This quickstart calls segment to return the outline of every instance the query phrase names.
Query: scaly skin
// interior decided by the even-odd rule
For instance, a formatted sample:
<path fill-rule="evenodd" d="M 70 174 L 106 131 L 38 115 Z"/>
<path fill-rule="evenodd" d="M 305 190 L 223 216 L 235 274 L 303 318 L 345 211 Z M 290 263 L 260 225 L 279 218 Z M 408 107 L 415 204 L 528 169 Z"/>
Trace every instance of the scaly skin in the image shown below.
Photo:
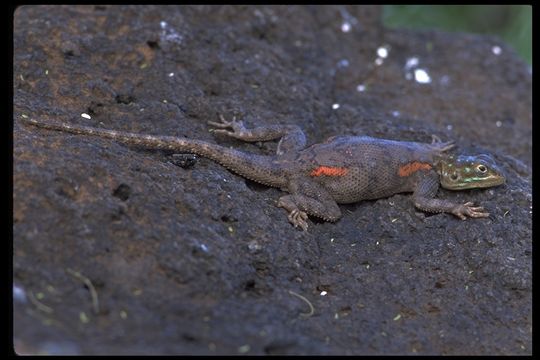
<path fill-rule="evenodd" d="M 400 192 L 413 192 L 413 203 L 419 209 L 429 212 L 449 212 L 464 220 L 468 217 L 477 218 L 490 216 L 482 207 L 476 207 L 470 202 L 459 204 L 435 198 L 439 185 L 447 189 L 458 190 L 496 186 L 505 183 L 505 178 L 489 155 L 467 156 L 452 156 L 444 153 L 454 147 L 452 142 L 443 142 L 434 135 L 432 144 L 386 140 L 368 137 L 339 136 L 329 138 L 326 142 L 306 147 L 306 137 L 298 126 L 276 125 L 246 129 L 241 121 L 226 121 L 220 116 L 221 122 L 208 122 L 214 127 L 211 131 L 248 142 L 265 141 L 280 139 L 276 156 L 264 156 L 241 152 L 203 141 L 167 136 L 146 135 L 81 126 L 51 123 L 27 119 L 22 120 L 28 124 L 47 129 L 106 138 L 126 144 L 158 149 L 165 149 L 196 154 L 214 160 L 230 170 L 244 177 L 269 186 L 277 187 L 289 193 L 279 199 L 277 206 L 288 210 L 288 219 L 294 226 L 307 230 L 307 217 L 311 215 L 333 222 L 342 216 L 338 203 L 351 203 L 363 200 L 387 197 Z"/>

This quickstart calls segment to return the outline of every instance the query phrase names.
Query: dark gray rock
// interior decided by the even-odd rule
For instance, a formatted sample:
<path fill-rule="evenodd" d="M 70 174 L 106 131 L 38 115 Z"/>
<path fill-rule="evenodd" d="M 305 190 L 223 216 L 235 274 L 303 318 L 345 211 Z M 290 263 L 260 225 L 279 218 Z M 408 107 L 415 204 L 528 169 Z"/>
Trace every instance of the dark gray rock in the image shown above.
<path fill-rule="evenodd" d="M 532 352 L 531 252 L 532 248 L 531 147 L 532 101 L 530 68 L 509 48 L 493 37 L 427 31 L 389 30 L 380 25 L 380 7 L 236 6 L 106 6 L 18 7 L 14 21 L 14 244 L 13 275 L 18 297 L 29 301 L 14 301 L 14 331 L 16 351 L 23 353 L 150 354 L 528 354 Z M 461 221 L 447 213 L 430 216 L 415 210 L 407 194 L 342 207 L 345 216 L 335 225 L 314 220 L 306 234 L 291 227 L 283 210 L 275 207 L 280 191 L 254 184 L 201 157 L 183 167 L 174 164 L 169 153 L 128 147 L 105 140 L 29 128 L 18 121 L 23 116 L 144 133 L 192 137 L 269 155 L 276 144 L 247 144 L 211 136 L 205 122 L 217 119 L 217 113 L 244 118 L 249 125 L 276 123 L 301 125 L 312 143 L 336 134 L 367 135 L 402 140 L 430 141 L 432 133 L 457 142 L 460 152 L 493 154 L 508 176 L 507 184 L 497 188 L 464 192 L 441 191 L 440 197 L 480 203 L 493 215 L 487 219 Z M 415 70 L 424 70 L 432 82 L 424 84 L 415 81 Z M 386 47 L 389 55 L 376 65 L 377 48 Z M 494 55 L 492 46 L 500 46 L 502 54 Z M 342 32 L 343 23 L 350 24 L 350 32 Z"/>

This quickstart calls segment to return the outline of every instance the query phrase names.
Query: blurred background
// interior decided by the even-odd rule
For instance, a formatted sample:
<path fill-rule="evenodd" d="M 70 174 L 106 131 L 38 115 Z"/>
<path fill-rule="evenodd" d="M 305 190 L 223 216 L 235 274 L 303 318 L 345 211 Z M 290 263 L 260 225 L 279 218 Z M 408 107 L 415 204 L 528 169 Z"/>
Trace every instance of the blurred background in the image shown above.
<path fill-rule="evenodd" d="M 532 62 L 532 6 L 528 5 L 385 5 L 383 13 L 383 22 L 387 27 L 421 28 L 438 29 L 446 31 L 464 32 L 497 35 L 512 47 L 530 66 Z"/>

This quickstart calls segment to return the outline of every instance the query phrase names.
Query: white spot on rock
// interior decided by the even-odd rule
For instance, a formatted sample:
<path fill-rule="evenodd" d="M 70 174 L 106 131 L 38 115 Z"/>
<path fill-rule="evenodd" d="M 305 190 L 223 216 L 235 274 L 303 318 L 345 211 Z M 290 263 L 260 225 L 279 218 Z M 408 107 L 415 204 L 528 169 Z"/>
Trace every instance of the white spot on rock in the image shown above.
<path fill-rule="evenodd" d="M 341 28 L 342 32 L 346 33 L 350 32 L 350 31 L 352 27 L 350 23 L 345 21 L 345 22 L 342 23 Z"/>
<path fill-rule="evenodd" d="M 24 289 L 16 285 L 13 285 L 13 298 L 14 300 L 19 302 L 24 303 L 26 302 L 26 295 Z"/>
<path fill-rule="evenodd" d="M 179 44 L 182 42 L 183 38 L 184 37 L 180 34 L 174 29 L 168 25 L 166 21 L 160 21 L 160 26 L 162 30 L 160 36 L 162 42 L 173 42 Z"/>
<path fill-rule="evenodd" d="M 248 344 L 244 344 L 246 345 L 243 345 L 239 347 L 238 348 L 238 352 L 241 353 L 246 353 L 250 351 L 250 345 Z"/>
<path fill-rule="evenodd" d="M 416 69 L 414 72 L 415 79 L 417 83 L 424 84 L 431 83 L 431 79 L 429 75 L 426 70 L 422 69 Z"/>
<path fill-rule="evenodd" d="M 383 58 L 387 58 L 388 54 L 388 49 L 385 47 L 380 47 L 377 49 L 377 53 L 378 57 Z"/>
<path fill-rule="evenodd" d="M 262 246 L 255 240 L 253 240 L 248 243 L 248 249 L 252 252 L 256 252 L 262 249 Z"/>
<path fill-rule="evenodd" d="M 497 46 L 493 46 L 492 49 L 491 48 L 493 54 L 498 56 L 499 55 L 503 52 L 502 51 L 501 47 Z"/>
<path fill-rule="evenodd" d="M 337 64 L 338 68 L 348 67 L 349 65 L 349 61 L 347 59 L 344 59 L 340 60 Z"/>
<path fill-rule="evenodd" d="M 440 84 L 443 85 L 448 85 L 450 81 L 450 79 L 448 75 L 443 75 L 440 79 Z"/>
<path fill-rule="evenodd" d="M 339 109 L 340 105 L 341 104 L 336 103 L 332 105 L 332 109 L 336 110 Z"/>
<path fill-rule="evenodd" d="M 358 92 L 364 92 L 366 90 L 366 86 L 362 84 L 361 84 L 359 85 L 358 85 L 356 89 L 357 89 Z"/>
<path fill-rule="evenodd" d="M 419 59 L 416 57 L 410 57 L 412 58 L 408 58 L 405 65 L 405 69 L 408 70 L 412 68 L 417 66 L 419 63 Z"/>
<path fill-rule="evenodd" d="M 81 117 L 88 119 L 91 119 L 91 116 L 85 113 L 83 113 L 82 112 Z"/>

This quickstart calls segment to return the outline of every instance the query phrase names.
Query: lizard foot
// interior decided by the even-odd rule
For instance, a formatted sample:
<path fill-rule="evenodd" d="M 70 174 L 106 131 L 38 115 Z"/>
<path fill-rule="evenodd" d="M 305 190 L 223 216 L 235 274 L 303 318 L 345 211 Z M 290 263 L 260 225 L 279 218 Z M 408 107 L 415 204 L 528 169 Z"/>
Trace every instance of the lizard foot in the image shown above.
<path fill-rule="evenodd" d="M 431 145 L 433 145 L 437 150 L 441 152 L 445 152 L 455 147 L 454 141 L 442 142 L 442 140 L 436 135 L 432 134 L 432 141 Z"/>
<path fill-rule="evenodd" d="M 307 231 L 308 225 L 307 221 L 306 221 L 308 217 L 306 213 L 297 209 L 295 209 L 290 212 L 288 216 L 288 220 L 293 224 L 295 228 L 299 226 L 303 231 Z"/>
<path fill-rule="evenodd" d="M 207 124 L 218 129 L 210 129 L 211 132 L 221 134 L 227 135 L 232 137 L 236 137 L 241 136 L 245 133 L 246 130 L 244 126 L 242 121 L 237 121 L 235 116 L 232 121 L 226 121 L 223 116 L 224 115 L 219 114 L 219 119 L 220 117 L 221 122 L 208 121 Z"/>
<path fill-rule="evenodd" d="M 462 205 L 457 205 L 453 208 L 451 212 L 455 215 L 459 217 L 460 219 L 465 220 L 468 216 L 473 218 L 488 217 L 489 213 L 485 212 L 483 207 L 473 207 L 473 202 L 468 202 Z"/>
<path fill-rule="evenodd" d="M 302 228 L 302 230 L 307 231 L 308 225 L 307 221 L 308 216 L 306 212 L 299 210 L 293 199 L 291 195 L 287 195 L 282 197 L 278 200 L 277 207 L 283 208 L 289 212 L 288 217 L 289 222 L 294 225 L 295 228 L 298 227 Z"/>

